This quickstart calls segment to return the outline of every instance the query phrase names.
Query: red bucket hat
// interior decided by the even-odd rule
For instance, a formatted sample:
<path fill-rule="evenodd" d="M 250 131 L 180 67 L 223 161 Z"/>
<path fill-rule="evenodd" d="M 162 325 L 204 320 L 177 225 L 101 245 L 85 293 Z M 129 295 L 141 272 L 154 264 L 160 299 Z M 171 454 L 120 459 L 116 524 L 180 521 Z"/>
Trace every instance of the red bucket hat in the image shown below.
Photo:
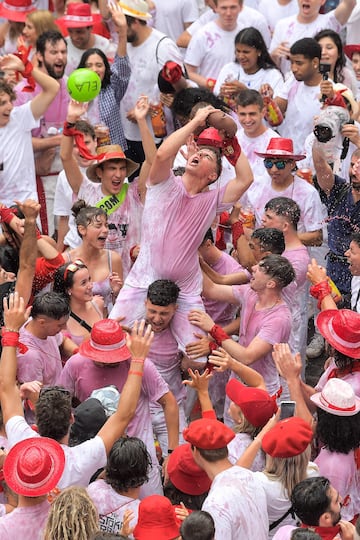
<path fill-rule="evenodd" d="M 313 394 L 310 398 L 316 405 L 318 407 L 327 412 L 336 416 L 352 416 L 356 414 L 360 411 L 360 399 L 356 397 L 355 393 L 351 385 L 342 379 L 334 378 L 328 380 L 321 392 Z"/>
<path fill-rule="evenodd" d="M 265 158 L 282 157 L 297 161 L 304 159 L 307 156 L 298 154 L 294 154 L 293 145 L 292 139 L 283 138 L 279 137 L 280 138 L 271 138 L 268 144 L 266 151 L 264 153 L 258 152 L 254 152 L 259 156 Z"/>
<path fill-rule="evenodd" d="M 123 361 L 131 358 L 131 353 L 126 344 L 126 335 L 125 333 L 117 321 L 110 319 L 104 319 L 95 323 L 91 331 L 91 335 L 90 339 L 83 342 L 80 346 L 79 350 L 80 354 L 93 360 L 96 361 L 109 364 Z"/>
<path fill-rule="evenodd" d="M 0 16 L 10 21 L 19 22 L 25 22 L 26 15 L 36 10 L 36 6 L 32 0 L 3 0 L 0 4 Z"/>
<path fill-rule="evenodd" d="M 93 26 L 95 22 L 95 20 L 92 14 L 90 4 L 76 2 L 68 4 L 66 10 L 66 14 L 62 17 L 58 19 L 59 24 L 63 24 L 68 28 L 82 28 L 86 27 Z"/>
<path fill-rule="evenodd" d="M 174 508 L 171 503 L 166 497 L 159 495 L 152 495 L 143 499 L 140 503 L 138 510 L 138 521 L 133 532 L 134 537 L 138 540 L 168 540 L 172 540 L 180 535 L 180 532 Z"/>
<path fill-rule="evenodd" d="M 272 457 L 287 458 L 296 456 L 304 452 L 312 440 L 313 436 L 313 432 L 309 424 L 304 420 L 298 417 L 292 417 L 278 422 L 270 431 L 265 434 L 262 441 L 262 447 L 264 451 Z"/>
<path fill-rule="evenodd" d="M 205 493 L 210 489 L 211 481 L 205 472 L 196 464 L 192 455 L 190 444 L 184 444 L 175 448 L 171 454 L 168 461 L 167 470 L 170 480 L 175 487 L 184 493 L 191 495 L 200 495 Z"/>
<path fill-rule="evenodd" d="M 316 319 L 316 324 L 323 337 L 338 351 L 352 358 L 360 359 L 360 314 L 347 309 L 342 309 L 340 310 L 327 310 L 320 312 Z"/>
<path fill-rule="evenodd" d="M 5 459 L 3 469 L 5 481 L 14 492 L 20 495 L 31 497 L 38 497 L 46 494 L 56 487 L 58 482 L 62 476 L 65 464 L 65 456 L 64 451 L 60 444 L 53 439 L 42 437 L 24 439 L 11 448 Z"/>
<path fill-rule="evenodd" d="M 267 422 L 276 412 L 278 408 L 274 397 L 271 397 L 265 390 L 246 386 L 237 380 L 232 378 L 226 385 L 226 394 L 235 404 L 239 406 L 245 417 L 254 427 L 263 427 Z"/>
<path fill-rule="evenodd" d="M 190 423 L 189 427 L 185 428 L 183 432 L 184 439 L 195 447 L 206 450 L 225 448 L 231 440 L 235 437 L 235 433 L 230 428 L 219 421 L 218 420 L 201 418 Z"/>

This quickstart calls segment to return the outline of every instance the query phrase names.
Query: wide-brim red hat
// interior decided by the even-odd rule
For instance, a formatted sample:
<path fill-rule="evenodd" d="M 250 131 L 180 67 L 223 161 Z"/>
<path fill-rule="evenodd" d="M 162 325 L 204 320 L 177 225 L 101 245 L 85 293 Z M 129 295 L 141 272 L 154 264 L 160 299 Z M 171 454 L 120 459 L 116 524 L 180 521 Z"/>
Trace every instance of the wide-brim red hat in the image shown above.
<path fill-rule="evenodd" d="M 279 138 L 271 138 L 268 144 L 267 148 L 265 152 L 254 152 L 259 156 L 265 158 L 274 158 L 278 157 L 281 158 L 285 158 L 296 161 L 302 160 L 307 156 L 299 154 L 294 154 L 293 143 L 292 139 L 277 137 Z"/>
<path fill-rule="evenodd" d="M 139 164 L 126 157 L 120 145 L 105 145 L 97 148 L 96 152 L 98 156 L 102 156 L 98 160 L 87 168 L 86 173 L 88 178 L 93 181 L 99 182 L 99 179 L 97 175 L 96 171 L 99 165 L 107 161 L 120 159 L 126 161 L 126 176 L 129 177 L 139 168 Z"/>
<path fill-rule="evenodd" d="M 38 497 L 46 494 L 56 487 L 63 473 L 65 464 L 65 457 L 64 450 L 58 442 L 52 439 L 44 437 L 35 437 L 21 441 L 11 448 L 5 459 L 3 469 L 5 481 L 10 488 L 17 494 L 30 497 Z"/>
<path fill-rule="evenodd" d="M 360 44 L 349 44 L 344 47 L 344 52 L 349 59 L 351 60 L 354 53 L 360 53 Z"/>
<path fill-rule="evenodd" d="M 80 345 L 79 350 L 80 354 L 97 362 L 110 364 L 124 361 L 131 358 L 131 353 L 126 344 L 126 335 L 117 321 L 110 319 L 104 319 L 95 323 L 91 331 L 90 339 L 86 340 Z"/>
<path fill-rule="evenodd" d="M 323 337 L 338 351 L 354 359 L 360 359 L 360 314 L 351 310 L 345 309 L 339 310 L 326 310 L 319 313 L 316 319 L 316 324 Z"/>
<path fill-rule="evenodd" d="M 30 0 L 3 0 L 0 4 L 0 17 L 4 18 L 10 21 L 19 22 L 25 22 L 26 16 L 30 13 L 36 10 L 35 4 Z"/>
<path fill-rule="evenodd" d="M 93 26 L 95 22 L 91 9 L 90 4 L 76 2 L 68 4 L 66 10 L 66 14 L 62 17 L 58 19 L 59 23 L 64 25 L 67 28 L 82 28 L 86 27 Z"/>
<path fill-rule="evenodd" d="M 183 444 L 174 449 L 169 458 L 167 466 L 167 470 L 170 480 L 175 487 L 184 493 L 195 496 L 203 494 L 210 490 L 211 481 L 205 472 L 195 463 L 191 450 L 191 444 Z"/>

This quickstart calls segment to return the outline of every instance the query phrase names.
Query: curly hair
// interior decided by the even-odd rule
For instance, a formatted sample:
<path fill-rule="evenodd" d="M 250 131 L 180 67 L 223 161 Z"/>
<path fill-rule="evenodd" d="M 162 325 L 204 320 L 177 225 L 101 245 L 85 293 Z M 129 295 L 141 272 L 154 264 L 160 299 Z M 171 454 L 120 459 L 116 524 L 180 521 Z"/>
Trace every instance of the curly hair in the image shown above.
<path fill-rule="evenodd" d="M 71 403 L 71 394 L 63 388 L 56 386 L 44 388 L 41 392 L 35 408 L 36 422 L 40 435 L 51 438 L 59 442 L 68 434 L 70 426 L 71 414 L 72 410 Z"/>
<path fill-rule="evenodd" d="M 143 441 L 136 437 L 120 437 L 114 444 L 110 451 L 105 471 L 105 480 L 116 492 L 121 493 L 126 492 L 130 489 L 136 488 L 141 486 L 148 481 L 148 474 L 151 467 L 151 458 Z"/>
<path fill-rule="evenodd" d="M 98 519 L 98 514 L 94 504 L 84 488 L 74 486 L 65 489 L 57 496 L 50 509 L 44 536 L 45 540 L 88 540 L 91 535 L 99 530 Z"/>
<path fill-rule="evenodd" d="M 152 304 L 160 306 L 167 306 L 171 304 L 175 304 L 177 302 L 180 290 L 176 283 L 170 280 L 165 279 L 161 279 L 155 281 L 149 285 L 147 293 L 147 297 Z"/>
<path fill-rule="evenodd" d="M 318 418 L 316 430 L 316 434 L 324 446 L 331 452 L 336 452 L 346 454 L 360 446 L 360 412 L 352 416 L 339 416 L 327 412 L 317 407 L 317 414 Z"/>

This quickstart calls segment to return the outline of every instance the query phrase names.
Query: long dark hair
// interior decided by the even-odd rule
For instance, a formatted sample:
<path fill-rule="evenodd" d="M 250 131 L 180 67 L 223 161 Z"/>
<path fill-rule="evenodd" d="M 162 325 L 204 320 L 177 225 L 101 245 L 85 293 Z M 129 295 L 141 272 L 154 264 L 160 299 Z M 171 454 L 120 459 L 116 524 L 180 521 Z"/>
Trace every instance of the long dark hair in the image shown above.
<path fill-rule="evenodd" d="M 269 53 L 266 45 L 262 35 L 256 28 L 252 27 L 248 27 L 243 29 L 236 35 L 235 40 L 235 46 L 238 44 L 242 44 L 247 45 L 254 48 L 261 53 L 258 59 L 258 67 L 265 69 L 278 69 L 278 68 L 272 59 Z"/>
<path fill-rule="evenodd" d="M 329 37 L 334 43 L 337 48 L 338 52 L 338 57 L 334 67 L 334 83 L 340 83 L 344 81 L 343 69 L 346 65 L 346 58 L 343 49 L 343 45 L 340 37 L 338 33 L 330 29 L 325 29 L 315 34 L 314 39 L 318 42 L 323 38 Z"/>
<path fill-rule="evenodd" d="M 105 72 L 104 77 L 101 84 L 102 89 L 106 88 L 111 82 L 111 68 L 108 60 L 106 56 L 101 49 L 95 48 L 90 48 L 84 52 L 82 56 L 79 64 L 77 69 L 81 68 L 85 68 L 87 60 L 91 55 L 96 54 L 100 56 L 104 63 L 105 68 Z"/>

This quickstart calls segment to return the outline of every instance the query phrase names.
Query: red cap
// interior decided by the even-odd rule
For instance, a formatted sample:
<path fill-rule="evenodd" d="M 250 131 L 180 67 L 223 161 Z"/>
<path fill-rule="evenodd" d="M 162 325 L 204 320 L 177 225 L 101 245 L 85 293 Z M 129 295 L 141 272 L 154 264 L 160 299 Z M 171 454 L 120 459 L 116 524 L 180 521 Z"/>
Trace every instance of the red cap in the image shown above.
<path fill-rule="evenodd" d="M 196 447 L 205 450 L 217 449 L 226 447 L 231 440 L 235 437 L 235 433 L 228 427 L 219 421 L 218 420 L 204 419 L 200 419 L 192 422 L 183 432 L 184 439 Z"/>
<path fill-rule="evenodd" d="M 168 461 L 167 470 L 170 480 L 175 487 L 184 493 L 191 495 L 200 495 L 205 493 L 210 489 L 211 481 L 205 472 L 196 464 L 192 455 L 190 444 L 183 444 L 174 449 L 170 456 Z"/>
<path fill-rule="evenodd" d="M 244 385 L 236 379 L 231 379 L 226 386 L 226 394 L 235 404 L 239 406 L 246 419 L 255 427 L 263 427 L 267 422 L 276 412 L 278 408 L 274 397 L 272 397 L 263 389 L 248 387 Z"/>
<path fill-rule="evenodd" d="M 311 442 L 313 437 L 313 432 L 309 424 L 309 423 L 298 417 L 291 417 L 278 422 L 264 437 L 262 441 L 262 449 L 268 454 L 273 457 L 287 458 L 296 456 L 305 451 L 305 450 Z"/>
<path fill-rule="evenodd" d="M 213 127 L 209 127 L 202 131 L 198 137 L 197 142 L 196 140 L 197 145 L 202 146 L 210 146 L 218 148 L 223 148 L 223 140 L 220 135 L 218 130 Z"/>

